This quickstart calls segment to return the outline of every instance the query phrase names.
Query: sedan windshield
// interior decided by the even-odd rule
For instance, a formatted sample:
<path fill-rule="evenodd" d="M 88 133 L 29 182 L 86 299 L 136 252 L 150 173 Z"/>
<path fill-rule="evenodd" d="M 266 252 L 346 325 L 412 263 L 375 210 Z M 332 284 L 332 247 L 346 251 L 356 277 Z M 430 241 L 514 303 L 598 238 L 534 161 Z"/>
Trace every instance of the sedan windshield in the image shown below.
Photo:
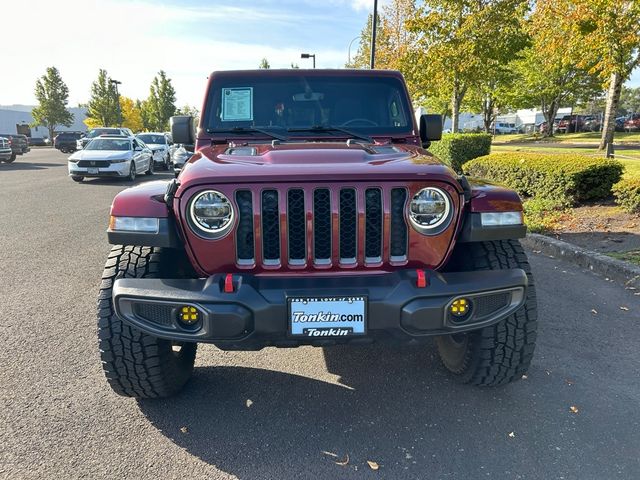
<path fill-rule="evenodd" d="M 131 150 L 131 142 L 126 139 L 110 139 L 98 138 L 91 141 L 85 148 L 85 150 L 115 151 L 126 151 Z"/>
<path fill-rule="evenodd" d="M 344 136 L 411 133 L 413 126 L 412 116 L 404 86 L 398 78 L 386 76 L 317 75 L 293 72 L 289 74 L 273 76 L 269 75 L 260 76 L 252 75 L 222 76 L 214 81 L 208 96 L 205 120 L 206 129 L 212 133 L 224 133 L 228 136 L 245 135 L 253 130 L 259 134 L 259 129 L 291 136 Z"/>
<path fill-rule="evenodd" d="M 146 144 L 166 144 L 166 139 L 163 135 L 141 134 L 143 135 L 140 135 L 136 136 Z"/>

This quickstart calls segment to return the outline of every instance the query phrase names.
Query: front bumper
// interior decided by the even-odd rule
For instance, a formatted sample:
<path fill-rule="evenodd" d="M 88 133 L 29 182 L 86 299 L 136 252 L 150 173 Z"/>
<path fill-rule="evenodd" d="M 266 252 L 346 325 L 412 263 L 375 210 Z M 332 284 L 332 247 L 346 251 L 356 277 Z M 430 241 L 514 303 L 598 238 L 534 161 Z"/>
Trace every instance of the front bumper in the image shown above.
<path fill-rule="evenodd" d="M 9 149 L 10 150 L 4 150 L 0 151 L 0 160 L 9 160 L 13 156 L 13 152 Z"/>
<path fill-rule="evenodd" d="M 130 161 L 126 161 L 119 163 L 111 163 L 106 167 L 79 167 L 75 162 L 68 162 L 69 176 L 98 177 L 125 177 L 129 175 L 130 169 Z"/>
<path fill-rule="evenodd" d="M 294 347 L 300 345 L 324 346 L 339 343 L 370 343 L 376 339 L 402 343 L 420 343 L 430 336 L 475 330 L 498 322 L 522 306 L 526 298 L 527 278 L 523 269 L 445 273 L 426 271 L 427 287 L 417 287 L 417 271 L 403 270 L 384 274 L 304 277 L 233 275 L 233 293 L 224 293 L 225 275 L 218 274 L 205 279 L 117 279 L 113 288 L 113 301 L 117 315 L 125 322 L 151 335 L 171 340 L 214 343 L 222 349 L 239 350 L 255 350 L 267 346 Z M 336 338 L 289 336 L 287 297 L 312 297 L 347 296 L 367 296 L 367 335 Z M 454 320 L 448 309 L 454 300 L 461 297 L 469 299 L 473 305 L 470 316 L 463 321 Z M 182 306 L 195 306 L 201 314 L 201 321 L 194 327 L 183 326 L 178 319 Z"/>

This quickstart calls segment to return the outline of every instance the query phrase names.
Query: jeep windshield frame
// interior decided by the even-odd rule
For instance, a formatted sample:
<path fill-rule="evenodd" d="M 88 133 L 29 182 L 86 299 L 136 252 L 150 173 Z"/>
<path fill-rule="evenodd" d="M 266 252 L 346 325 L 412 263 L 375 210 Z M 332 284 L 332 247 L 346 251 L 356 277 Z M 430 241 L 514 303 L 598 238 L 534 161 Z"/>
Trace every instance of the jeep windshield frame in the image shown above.
<path fill-rule="evenodd" d="M 358 138 L 371 140 L 375 137 L 415 137 L 416 127 L 411 104 L 404 81 L 397 72 L 383 71 L 323 70 L 293 70 L 216 72 L 211 76 L 202 116 L 200 120 L 200 133 L 214 140 L 249 138 L 255 141 L 262 135 L 268 141 L 279 135 L 285 135 L 288 140 L 305 139 L 332 141 L 342 138 Z"/>

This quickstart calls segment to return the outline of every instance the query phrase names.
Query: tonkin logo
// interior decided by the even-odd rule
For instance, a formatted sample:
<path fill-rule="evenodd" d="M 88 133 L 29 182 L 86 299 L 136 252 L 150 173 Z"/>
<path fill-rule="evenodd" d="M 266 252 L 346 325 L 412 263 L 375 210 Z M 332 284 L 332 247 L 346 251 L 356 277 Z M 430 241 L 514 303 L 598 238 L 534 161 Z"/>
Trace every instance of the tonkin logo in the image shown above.
<path fill-rule="evenodd" d="M 332 336 L 330 337 L 339 336 L 347 336 L 352 333 L 353 329 L 349 328 L 310 328 L 302 330 L 309 337 L 316 336 Z"/>

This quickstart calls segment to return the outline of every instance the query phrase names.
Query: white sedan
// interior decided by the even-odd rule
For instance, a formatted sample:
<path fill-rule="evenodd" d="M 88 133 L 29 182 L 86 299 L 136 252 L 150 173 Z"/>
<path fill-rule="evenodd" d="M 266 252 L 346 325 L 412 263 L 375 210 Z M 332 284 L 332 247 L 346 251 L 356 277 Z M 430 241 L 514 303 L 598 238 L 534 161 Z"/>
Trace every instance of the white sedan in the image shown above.
<path fill-rule="evenodd" d="M 80 182 L 86 177 L 108 177 L 127 178 L 133 182 L 139 173 L 154 174 L 154 164 L 151 150 L 141 141 L 134 138 L 121 136 L 102 136 L 91 140 L 85 148 L 76 152 L 68 158 L 68 165 L 69 175 L 75 182 Z"/>
<path fill-rule="evenodd" d="M 140 140 L 148 146 L 148 148 L 152 150 L 154 160 L 158 166 L 166 170 L 169 170 L 171 161 L 170 156 L 170 141 L 164 133 L 147 132 L 149 133 L 143 133 L 136 135 L 136 138 Z"/>

